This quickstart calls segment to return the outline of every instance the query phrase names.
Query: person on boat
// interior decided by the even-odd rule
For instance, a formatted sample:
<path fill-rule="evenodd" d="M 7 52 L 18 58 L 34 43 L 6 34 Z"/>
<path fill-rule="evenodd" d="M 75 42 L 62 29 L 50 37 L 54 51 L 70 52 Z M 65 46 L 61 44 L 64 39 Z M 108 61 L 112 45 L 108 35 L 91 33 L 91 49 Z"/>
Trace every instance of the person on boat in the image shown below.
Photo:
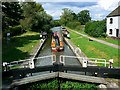
<path fill-rule="evenodd" d="M 56 43 L 56 45 L 60 46 L 58 45 L 60 45 L 59 42 L 59 38 L 57 34 L 57 31 L 56 33 L 55 31 L 54 36 Z"/>

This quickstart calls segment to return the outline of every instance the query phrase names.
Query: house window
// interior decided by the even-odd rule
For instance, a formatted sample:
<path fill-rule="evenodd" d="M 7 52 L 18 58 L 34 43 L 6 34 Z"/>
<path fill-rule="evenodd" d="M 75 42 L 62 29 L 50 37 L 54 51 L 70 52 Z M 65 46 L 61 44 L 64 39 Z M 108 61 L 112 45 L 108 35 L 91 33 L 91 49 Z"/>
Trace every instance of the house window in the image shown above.
<path fill-rule="evenodd" d="M 113 22 L 113 18 L 110 18 L 110 24 L 114 23 Z"/>
<path fill-rule="evenodd" d="M 112 34 L 112 29 L 110 29 L 109 32 L 109 34 Z"/>

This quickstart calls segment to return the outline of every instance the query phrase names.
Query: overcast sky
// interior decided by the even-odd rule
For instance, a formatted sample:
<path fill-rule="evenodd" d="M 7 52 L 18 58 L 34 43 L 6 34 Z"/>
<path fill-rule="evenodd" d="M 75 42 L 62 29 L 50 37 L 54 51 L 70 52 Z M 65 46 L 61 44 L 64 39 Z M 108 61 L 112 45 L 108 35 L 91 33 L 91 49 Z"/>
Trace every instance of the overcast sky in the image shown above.
<path fill-rule="evenodd" d="M 41 3 L 47 13 L 53 16 L 54 19 L 59 19 L 61 14 L 62 14 L 62 9 L 64 8 L 68 8 L 74 11 L 76 14 L 82 10 L 86 10 L 86 9 L 90 11 L 90 15 L 92 18 L 92 20 L 100 20 L 105 19 L 106 16 L 112 11 L 116 8 L 118 7 L 118 3 L 120 0 L 34 0 L 37 2 Z"/>

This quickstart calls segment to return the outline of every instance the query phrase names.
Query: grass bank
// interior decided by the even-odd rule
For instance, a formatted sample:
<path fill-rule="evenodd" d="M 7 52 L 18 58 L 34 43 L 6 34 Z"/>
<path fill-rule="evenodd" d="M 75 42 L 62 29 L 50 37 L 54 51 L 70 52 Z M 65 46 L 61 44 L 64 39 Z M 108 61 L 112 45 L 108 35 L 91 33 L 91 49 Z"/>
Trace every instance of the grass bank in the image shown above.
<path fill-rule="evenodd" d="M 119 45 L 120 47 L 120 40 L 114 39 L 109 37 L 103 38 L 104 37 L 100 37 L 95 39 L 103 40 L 110 43 L 117 45 Z M 84 32 L 85 26 L 81 26 L 81 30 L 73 29 L 76 31 L 89 36 L 88 34 Z M 67 27 L 65 28 L 69 29 L 71 28 Z M 90 35 L 90 37 L 91 37 L 91 36 Z"/>
<path fill-rule="evenodd" d="M 100 37 L 102 38 L 98 38 L 98 39 L 106 41 L 110 43 L 115 44 L 120 46 L 120 40 L 115 39 L 108 37 L 104 38 Z"/>
<path fill-rule="evenodd" d="M 36 46 L 37 44 L 38 46 L 39 40 L 39 33 L 33 32 L 26 32 L 26 33 L 13 37 L 11 37 L 10 41 L 7 45 L 7 40 L 5 39 L 3 39 L 2 46 L 2 61 L 5 62 L 5 61 L 9 62 L 17 60 L 19 60 L 27 58 L 31 57 L 30 56 L 30 52 L 31 54 L 33 50 Z"/>
<path fill-rule="evenodd" d="M 45 89 L 50 90 L 65 90 L 63 89 L 68 90 L 81 90 L 79 89 L 86 90 L 97 90 L 97 85 L 96 84 L 86 83 L 79 82 L 67 80 L 60 79 L 58 82 L 58 79 L 53 79 L 51 80 L 47 80 L 34 83 L 28 85 L 24 85 L 20 87 L 20 89 L 25 90 L 38 90 L 36 89 L 43 90 L 47 90 Z"/>
<path fill-rule="evenodd" d="M 100 42 L 93 41 L 89 41 L 89 39 L 84 37 L 80 35 L 75 33 L 76 32 L 72 32 L 70 29 L 69 32 L 70 30 L 70 35 L 71 39 L 70 40 L 83 51 L 88 58 L 103 58 L 107 60 L 108 61 L 110 59 L 114 59 L 114 63 L 113 66 L 115 67 L 116 65 L 116 67 L 120 66 L 120 64 L 118 62 L 119 52 L 118 54 L 118 49 L 114 48 L 104 44 L 98 43 Z"/>

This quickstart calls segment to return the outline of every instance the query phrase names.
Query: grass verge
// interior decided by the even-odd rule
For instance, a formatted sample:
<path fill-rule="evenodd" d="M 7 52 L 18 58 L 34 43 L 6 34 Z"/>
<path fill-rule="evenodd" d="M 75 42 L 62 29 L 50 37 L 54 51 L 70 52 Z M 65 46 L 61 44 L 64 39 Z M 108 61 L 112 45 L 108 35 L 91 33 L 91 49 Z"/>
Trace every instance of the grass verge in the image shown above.
<path fill-rule="evenodd" d="M 120 47 L 120 40 L 114 39 L 109 37 L 103 38 L 104 37 L 100 37 L 95 39 L 103 40 L 110 43 L 117 45 L 119 45 Z M 75 28 L 75 32 L 76 31 L 83 34 L 88 35 L 90 37 L 92 36 L 90 36 L 86 33 L 84 31 L 85 26 L 82 26 L 82 30 L 76 30 Z M 66 28 L 70 30 L 69 26 L 68 28 L 67 26 Z M 72 30 L 72 29 L 71 28 L 71 30 Z"/>
<path fill-rule="evenodd" d="M 30 84 L 31 85 L 24 85 L 20 87 L 20 89 L 29 90 L 38 90 L 36 89 L 43 90 L 47 90 L 45 89 L 50 90 L 65 90 L 63 89 L 68 90 L 77 90 L 75 89 L 80 90 L 80 89 L 85 90 L 97 90 L 97 85 L 95 84 L 80 82 L 73 81 L 60 79 L 61 80 L 55 79 L 51 79 L 53 80 L 42 81 Z"/>
<path fill-rule="evenodd" d="M 120 46 L 120 40 L 118 40 L 108 37 L 104 38 L 98 38 L 98 39 L 106 41 L 110 43 L 115 44 Z"/>
<path fill-rule="evenodd" d="M 39 33 L 33 32 L 27 32 L 23 34 L 18 36 L 12 37 L 11 38 L 9 43 L 7 45 L 6 39 L 3 39 L 2 47 L 3 45 L 2 50 L 2 61 L 5 62 L 5 61 L 8 62 L 19 60 L 24 59 L 30 57 L 30 52 L 31 54 L 33 50 L 39 42 Z"/>
<path fill-rule="evenodd" d="M 104 44 L 98 43 L 100 42 L 93 41 L 89 41 L 89 39 L 84 37 L 69 30 L 71 35 L 71 41 L 83 51 L 88 58 L 102 58 L 107 60 L 107 63 L 109 59 L 113 59 L 114 61 L 114 62 L 113 66 L 116 67 L 120 66 L 118 62 L 119 55 L 118 50 L 119 49 L 114 48 Z"/>

